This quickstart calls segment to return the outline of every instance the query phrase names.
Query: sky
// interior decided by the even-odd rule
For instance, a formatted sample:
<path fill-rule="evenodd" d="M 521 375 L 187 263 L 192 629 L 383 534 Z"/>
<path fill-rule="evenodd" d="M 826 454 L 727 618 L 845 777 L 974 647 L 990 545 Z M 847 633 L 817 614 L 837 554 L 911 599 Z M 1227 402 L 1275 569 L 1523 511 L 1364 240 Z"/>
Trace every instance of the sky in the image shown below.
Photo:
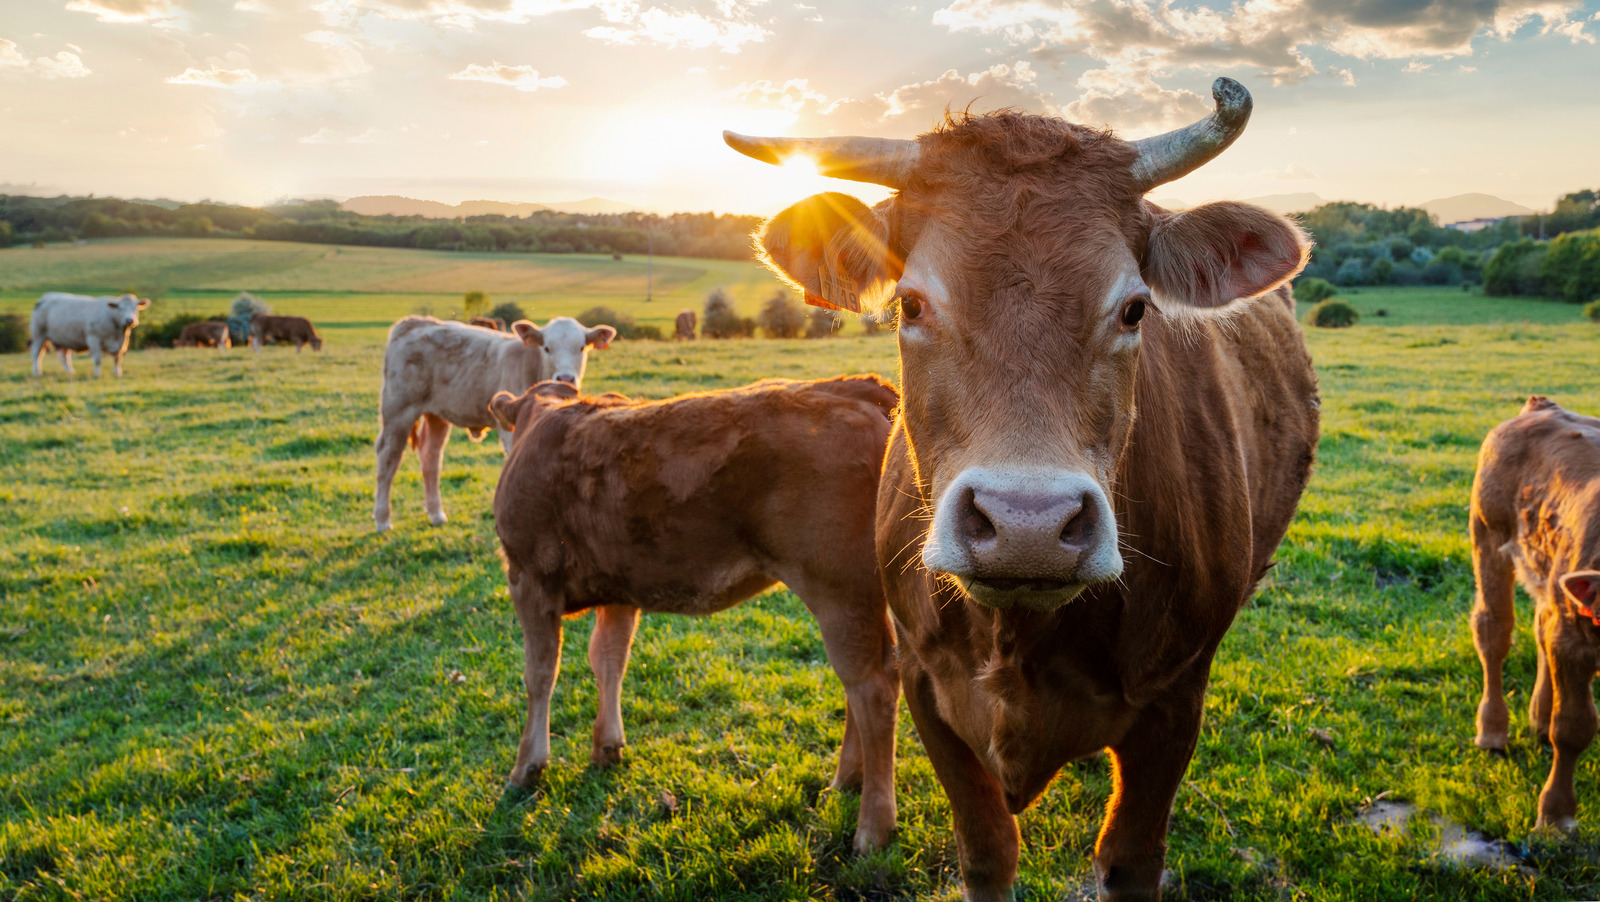
<path fill-rule="evenodd" d="M 931 128 L 947 109 L 1016 107 L 1140 137 L 1192 122 L 1209 112 L 1211 79 L 1227 74 L 1251 89 L 1256 108 L 1247 132 L 1220 159 L 1154 194 L 1188 202 L 1302 192 L 1392 206 L 1480 191 L 1543 210 L 1563 193 L 1600 185 L 1600 1 L 1520 0 L 933 0 L 921 3 L 761 0 L 0 0 L 0 191 L 204 199 L 253 205 L 288 197 L 396 194 L 451 203 L 472 199 L 559 203 L 598 195 L 651 209 L 769 213 L 816 190 L 845 190 L 873 203 L 885 191 L 741 158 L 720 141 L 723 128 L 754 134 L 914 136 Z"/>

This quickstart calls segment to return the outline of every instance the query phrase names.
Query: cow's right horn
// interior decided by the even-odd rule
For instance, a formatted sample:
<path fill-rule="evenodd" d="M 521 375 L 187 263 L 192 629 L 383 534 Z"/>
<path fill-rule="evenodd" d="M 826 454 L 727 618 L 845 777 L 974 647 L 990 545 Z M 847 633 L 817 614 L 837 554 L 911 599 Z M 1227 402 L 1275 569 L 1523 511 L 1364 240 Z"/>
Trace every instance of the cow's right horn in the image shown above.
<path fill-rule="evenodd" d="M 831 177 L 872 183 L 898 189 L 908 181 L 917 161 L 920 147 L 916 140 L 859 137 L 802 138 L 747 136 L 730 131 L 723 131 L 724 140 L 730 147 L 752 158 L 780 166 L 791 156 L 802 155 L 813 159 L 820 174 Z"/>
<path fill-rule="evenodd" d="M 1250 93 L 1238 81 L 1220 76 L 1213 82 L 1212 93 L 1217 107 L 1206 118 L 1183 128 L 1131 142 L 1140 154 L 1131 169 L 1141 193 L 1190 173 L 1219 155 L 1242 133 L 1249 119 L 1253 105 Z"/>

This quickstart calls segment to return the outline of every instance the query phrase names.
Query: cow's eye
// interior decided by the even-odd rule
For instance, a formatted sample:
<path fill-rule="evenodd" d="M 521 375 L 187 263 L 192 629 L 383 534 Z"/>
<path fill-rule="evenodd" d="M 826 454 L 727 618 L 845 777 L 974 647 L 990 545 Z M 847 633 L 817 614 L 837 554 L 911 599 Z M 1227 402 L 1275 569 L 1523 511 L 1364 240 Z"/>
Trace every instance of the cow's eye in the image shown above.
<path fill-rule="evenodd" d="M 920 318 L 923 313 L 923 298 L 915 292 L 905 292 L 900 297 L 900 309 L 902 320 L 914 320 Z"/>
<path fill-rule="evenodd" d="M 1145 314 L 1148 299 L 1144 296 L 1137 296 L 1125 302 L 1120 315 L 1120 321 L 1126 327 L 1131 328 L 1136 327 Z"/>

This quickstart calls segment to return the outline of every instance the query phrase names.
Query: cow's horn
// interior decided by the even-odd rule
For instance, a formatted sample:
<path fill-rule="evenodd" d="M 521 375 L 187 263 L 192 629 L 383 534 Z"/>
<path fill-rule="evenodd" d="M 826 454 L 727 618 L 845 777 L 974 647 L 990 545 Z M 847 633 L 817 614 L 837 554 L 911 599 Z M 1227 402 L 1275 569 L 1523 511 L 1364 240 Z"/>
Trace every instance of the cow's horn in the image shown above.
<path fill-rule="evenodd" d="M 898 189 L 907 182 L 918 158 L 919 146 L 915 140 L 862 137 L 800 138 L 746 136 L 731 131 L 723 131 L 724 140 L 730 147 L 752 158 L 779 166 L 790 156 L 804 155 L 813 159 L 820 175 L 872 183 Z"/>
<path fill-rule="evenodd" d="M 1132 169 L 1134 177 L 1142 192 L 1184 176 L 1213 159 L 1229 146 L 1244 130 L 1252 110 L 1252 97 L 1244 86 L 1231 78 L 1219 77 L 1213 82 L 1212 91 L 1216 109 L 1204 119 L 1180 129 L 1132 142 L 1140 154 Z"/>

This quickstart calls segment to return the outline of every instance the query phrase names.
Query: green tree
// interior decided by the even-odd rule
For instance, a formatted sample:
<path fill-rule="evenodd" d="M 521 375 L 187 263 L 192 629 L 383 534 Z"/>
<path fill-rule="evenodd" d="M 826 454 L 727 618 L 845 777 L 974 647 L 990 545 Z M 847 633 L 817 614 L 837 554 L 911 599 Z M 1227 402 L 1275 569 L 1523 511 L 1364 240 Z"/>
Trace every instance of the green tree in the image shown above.
<path fill-rule="evenodd" d="M 1539 273 L 1546 293 L 1573 303 L 1585 302 L 1600 293 L 1600 230 L 1593 231 L 1571 232 L 1558 236 L 1549 243 L 1548 251 L 1539 267 Z"/>
<path fill-rule="evenodd" d="M 1379 285 L 1386 285 L 1391 277 L 1394 269 L 1394 262 L 1385 256 L 1376 260 L 1373 264 L 1372 269 L 1372 273 L 1375 280 Z"/>
<path fill-rule="evenodd" d="M 1501 245 L 1483 268 L 1485 294 L 1497 296 L 1518 295 L 1538 295 L 1543 293 L 1543 283 L 1540 275 L 1541 265 L 1548 250 L 1548 245 L 1529 238 L 1522 239 Z"/>
<path fill-rule="evenodd" d="M 1317 303 L 1335 294 L 1337 289 L 1333 284 L 1323 278 L 1312 277 L 1299 280 L 1294 286 L 1293 293 L 1296 300 L 1309 303 Z"/>
<path fill-rule="evenodd" d="M 465 293 L 463 297 L 463 309 L 468 317 L 481 315 L 488 307 L 490 302 L 489 296 L 484 291 L 474 290 Z"/>
<path fill-rule="evenodd" d="M 766 302 L 757 318 L 758 326 L 769 339 L 787 339 L 799 337 L 805 329 L 807 320 L 805 307 L 794 299 L 791 292 L 781 290 Z"/>
<path fill-rule="evenodd" d="M 4 220 L 0 220 L 0 248 L 6 248 L 13 245 L 15 238 L 15 234 L 12 224 L 8 221 Z"/>

